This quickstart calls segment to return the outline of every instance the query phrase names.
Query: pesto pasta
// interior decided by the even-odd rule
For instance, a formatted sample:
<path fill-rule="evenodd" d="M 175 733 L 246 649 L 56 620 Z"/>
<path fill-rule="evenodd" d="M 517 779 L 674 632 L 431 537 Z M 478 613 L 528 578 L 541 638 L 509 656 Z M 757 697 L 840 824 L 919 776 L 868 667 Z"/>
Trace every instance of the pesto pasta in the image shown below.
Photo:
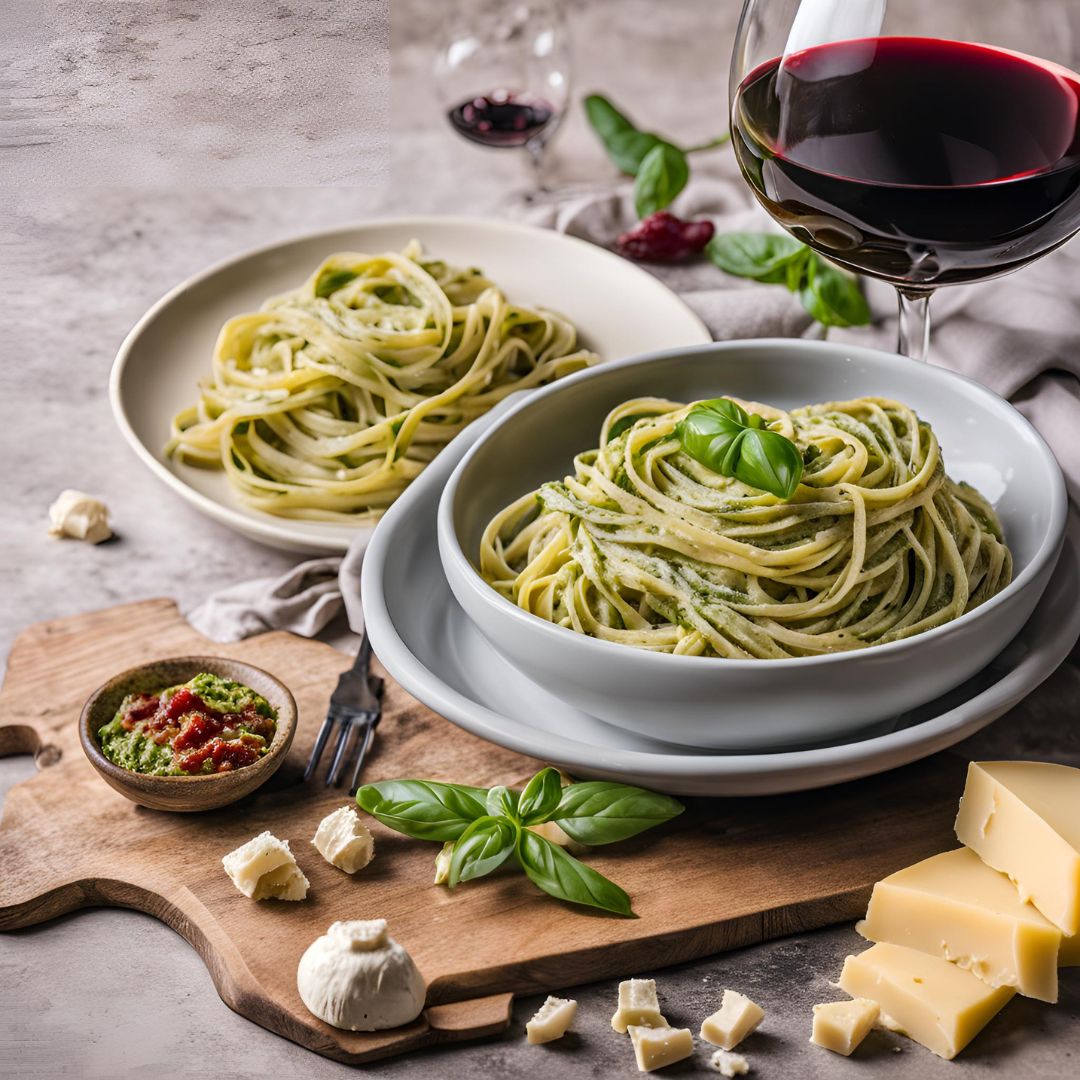
<path fill-rule="evenodd" d="M 691 407 L 660 399 L 644 398 L 625 402 L 606 416 L 598 446 L 575 457 L 573 474 L 511 503 L 490 522 L 480 544 L 480 574 L 505 597 L 536 616 L 585 635 L 654 651 L 714 657 L 778 659 L 850 650 L 909 637 L 957 618 L 1000 591 L 1011 580 L 1012 560 L 994 510 L 978 492 L 947 477 L 934 431 L 902 403 L 874 398 L 807 406 L 790 412 L 741 401 L 797 446 L 803 458 L 803 478 L 787 501 L 707 468 L 684 452 L 675 427 Z"/>
<path fill-rule="evenodd" d="M 248 506 L 286 518 L 373 523 L 451 438 L 511 392 L 540 385 L 593 363 L 597 356 L 579 347 L 575 327 L 556 313 L 513 303 L 478 269 L 459 269 L 425 256 L 415 240 L 401 254 L 332 254 L 299 288 L 266 301 L 258 311 L 231 318 L 220 331 L 212 359 L 212 374 L 200 384 L 199 402 L 175 415 L 166 453 L 192 465 L 224 469 L 234 493 Z"/>

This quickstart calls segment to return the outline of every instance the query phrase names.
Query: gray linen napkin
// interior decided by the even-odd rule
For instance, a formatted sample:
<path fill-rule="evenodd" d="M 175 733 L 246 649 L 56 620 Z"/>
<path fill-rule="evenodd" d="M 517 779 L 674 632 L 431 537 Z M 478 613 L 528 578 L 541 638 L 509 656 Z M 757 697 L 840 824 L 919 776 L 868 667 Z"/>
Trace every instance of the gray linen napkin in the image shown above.
<path fill-rule="evenodd" d="M 1039 429 L 1061 462 L 1072 500 L 1080 504 L 1080 243 L 1072 244 L 1014 275 L 983 284 L 943 289 L 932 302 L 931 362 L 962 372 L 1008 398 Z M 348 622 L 355 634 L 363 629 L 359 599 L 359 574 L 364 544 L 357 543 L 343 560 L 325 558 L 303 563 L 282 577 L 241 583 L 216 594 L 188 616 L 195 627 L 216 640 L 232 641 L 269 629 L 287 629 L 304 636 L 318 635 L 343 608 L 342 590 L 349 599 Z M 701 317 L 716 339 L 776 336 L 820 336 L 820 330 L 786 289 L 730 278 L 703 259 L 672 266 L 642 264 L 682 296 Z M 629 187 L 618 190 L 594 192 L 527 208 L 523 217 L 608 247 L 635 221 Z M 776 229 L 751 198 L 742 179 L 705 175 L 694 179 L 672 209 L 683 217 L 711 217 L 719 232 Z M 829 338 L 888 349 L 895 348 L 895 300 L 891 287 L 868 281 L 867 292 L 875 320 L 870 327 L 831 332 Z"/>

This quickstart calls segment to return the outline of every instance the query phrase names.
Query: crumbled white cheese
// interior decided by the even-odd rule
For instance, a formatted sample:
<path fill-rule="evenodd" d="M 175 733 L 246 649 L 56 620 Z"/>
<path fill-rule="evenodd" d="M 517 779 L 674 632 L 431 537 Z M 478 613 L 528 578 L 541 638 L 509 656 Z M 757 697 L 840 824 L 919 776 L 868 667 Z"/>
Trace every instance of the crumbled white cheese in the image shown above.
<path fill-rule="evenodd" d="M 254 900 L 273 899 L 296 901 L 305 899 L 309 883 L 298 867 L 287 843 L 266 831 L 224 856 L 222 862 L 226 872 L 238 890 Z"/>
<path fill-rule="evenodd" d="M 572 999 L 564 999 L 553 996 L 548 996 L 542 1006 L 526 1025 L 527 1041 L 531 1044 L 542 1044 L 561 1038 L 569 1028 L 576 1014 L 577 1002 Z"/>
<path fill-rule="evenodd" d="M 650 979 L 630 979 L 619 983 L 617 1009 L 611 1020 L 611 1024 L 614 1030 L 625 1034 L 630 1026 L 639 1026 L 659 1028 L 667 1028 L 667 1022 L 660 1012 L 655 981 Z"/>
<path fill-rule="evenodd" d="M 320 823 L 313 838 L 312 843 L 327 862 L 350 874 L 354 873 L 366 866 L 374 856 L 374 839 L 364 823 L 359 818 L 355 809 L 345 805 L 324 818 Z"/>
<path fill-rule="evenodd" d="M 710 1066 L 725 1077 L 730 1078 L 741 1075 L 746 1075 L 751 1071 L 749 1063 L 745 1057 L 737 1053 L 720 1049 L 715 1052 L 710 1060 Z"/>
<path fill-rule="evenodd" d="M 101 500 L 80 491 L 69 489 L 63 491 L 49 509 L 50 524 L 48 531 L 50 536 L 73 538 L 97 545 L 113 535 L 108 522 L 108 509 Z"/>

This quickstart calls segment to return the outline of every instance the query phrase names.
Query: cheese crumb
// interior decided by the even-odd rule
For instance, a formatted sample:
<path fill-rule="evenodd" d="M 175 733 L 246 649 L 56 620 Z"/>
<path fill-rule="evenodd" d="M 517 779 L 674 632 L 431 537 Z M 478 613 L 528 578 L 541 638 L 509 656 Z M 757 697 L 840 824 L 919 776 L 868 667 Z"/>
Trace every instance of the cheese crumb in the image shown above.
<path fill-rule="evenodd" d="M 745 1057 L 739 1054 L 718 1048 L 710 1060 L 710 1066 L 725 1077 L 730 1078 L 741 1075 L 746 1075 L 751 1071 L 749 1063 Z"/>
<path fill-rule="evenodd" d="M 667 1022 L 660 1012 L 655 981 L 650 979 L 631 979 L 620 982 L 618 992 L 618 1007 L 611 1021 L 612 1028 L 619 1033 L 626 1033 L 630 1025 L 658 1028 L 668 1028 Z"/>
<path fill-rule="evenodd" d="M 691 1056 L 693 1052 L 693 1038 L 689 1029 L 675 1029 L 668 1027 L 653 1027 L 630 1025 L 628 1029 L 634 1049 L 638 1070 L 644 1072 L 651 1072 Z"/>
<path fill-rule="evenodd" d="M 700 1031 L 701 1038 L 726 1050 L 731 1050 L 756 1029 L 764 1018 L 764 1012 L 759 1006 L 744 995 L 726 988 L 723 992 L 720 1008 L 703 1022 Z"/>
<path fill-rule="evenodd" d="M 113 535 L 108 522 L 108 509 L 101 500 L 80 491 L 69 489 L 63 491 L 49 509 L 50 522 L 48 532 L 50 536 L 77 539 L 93 544 L 101 543 Z"/>
<path fill-rule="evenodd" d="M 853 1000 L 814 1005 L 811 1042 L 843 1056 L 849 1056 L 862 1042 L 880 1018 L 880 1009 L 876 1002 L 862 997 Z"/>
<path fill-rule="evenodd" d="M 349 874 L 354 873 L 368 865 L 374 856 L 374 839 L 364 823 L 360 820 L 356 811 L 348 806 L 340 808 L 324 818 L 320 823 L 311 842 L 327 862 Z"/>
<path fill-rule="evenodd" d="M 287 843 L 266 831 L 224 856 L 222 860 L 225 871 L 239 891 L 254 900 L 273 899 L 299 901 L 306 898 L 309 882 L 298 867 Z"/>
<path fill-rule="evenodd" d="M 575 1016 L 577 1008 L 576 1000 L 548 996 L 542 1006 L 526 1025 L 527 1041 L 531 1044 L 543 1044 L 561 1038 L 569 1028 Z"/>

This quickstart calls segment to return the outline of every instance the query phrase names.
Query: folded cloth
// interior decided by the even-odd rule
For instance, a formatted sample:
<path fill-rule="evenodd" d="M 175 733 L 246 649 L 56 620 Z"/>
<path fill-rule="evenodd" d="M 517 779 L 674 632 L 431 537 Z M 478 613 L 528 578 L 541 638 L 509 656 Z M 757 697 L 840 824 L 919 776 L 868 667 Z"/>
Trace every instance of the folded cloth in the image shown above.
<path fill-rule="evenodd" d="M 977 380 L 1008 399 L 1041 431 L 1061 463 L 1073 502 L 1080 503 L 1080 246 L 1071 244 L 1016 274 L 984 284 L 943 289 L 932 301 L 931 363 L 954 369 Z M 305 636 L 317 635 L 341 610 L 345 594 L 349 625 L 356 634 L 364 627 L 359 598 L 359 574 L 365 543 L 355 544 L 343 561 L 326 558 L 303 563 L 282 578 L 245 582 L 217 593 L 189 616 L 194 626 L 216 640 L 231 641 L 269 629 L 287 629 Z M 677 265 L 642 264 L 681 296 L 698 313 L 716 339 L 820 335 L 820 329 L 786 288 L 731 278 L 702 257 Z M 526 207 L 525 219 L 609 247 L 636 219 L 628 184 L 616 191 L 604 190 Z M 741 178 L 731 175 L 696 175 L 672 209 L 685 218 L 710 217 L 719 232 L 777 230 L 776 226 L 754 202 Z M 895 349 L 896 301 L 891 287 L 869 280 L 865 285 L 873 316 L 871 326 L 830 331 L 830 339 Z"/>
<path fill-rule="evenodd" d="M 306 637 L 317 636 L 342 609 L 342 600 L 339 582 L 340 558 L 326 557 L 301 563 L 283 575 L 250 580 L 230 586 L 215 593 L 186 616 L 194 628 L 212 640 L 231 643 L 269 630 L 288 630 Z"/>

